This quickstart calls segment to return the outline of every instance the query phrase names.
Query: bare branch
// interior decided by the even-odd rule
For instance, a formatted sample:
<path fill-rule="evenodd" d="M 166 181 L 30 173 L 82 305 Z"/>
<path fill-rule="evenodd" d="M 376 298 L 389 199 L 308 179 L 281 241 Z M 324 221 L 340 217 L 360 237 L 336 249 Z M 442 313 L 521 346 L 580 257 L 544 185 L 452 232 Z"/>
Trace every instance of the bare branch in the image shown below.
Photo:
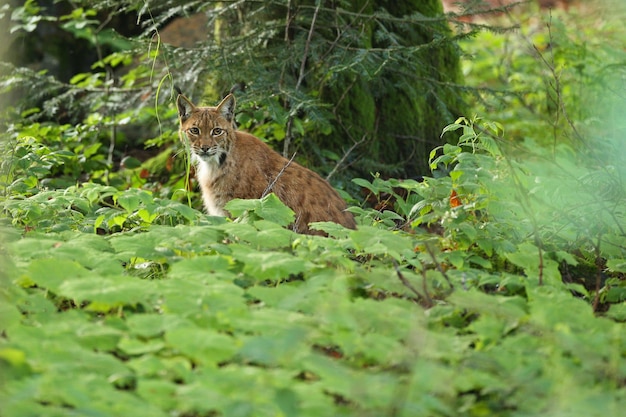
<path fill-rule="evenodd" d="M 288 161 L 282 168 L 273 180 L 267 187 L 264 191 L 261 197 L 262 198 L 269 194 L 280 177 L 292 162 L 296 155 L 296 153 L 294 153 L 290 159 Z"/>
<path fill-rule="evenodd" d="M 314 30 L 317 18 L 321 5 L 321 1 L 319 1 L 316 6 L 307 37 L 300 67 L 298 79 L 295 87 L 295 91 L 298 91 L 304 79 L 307 59 Z M 287 125 L 283 149 L 283 156 L 286 157 L 288 153 L 292 137 L 294 113 L 291 113 L 288 120 Z"/>
<path fill-rule="evenodd" d="M 422 300 L 425 304 L 424 307 L 429 308 L 433 306 L 434 304 L 427 291 L 426 290 L 425 295 L 422 295 L 408 280 L 402 273 L 396 260 L 392 258 L 392 262 L 397 275 L 402 284 L 415 294 L 418 300 Z M 425 275 L 424 277 L 424 283 L 425 281 Z"/>
<path fill-rule="evenodd" d="M 596 278 L 595 293 L 593 301 L 593 311 L 598 312 L 600 301 L 600 293 L 602 282 L 602 262 L 601 249 L 602 236 L 601 232 L 598 236 L 598 240 L 595 246 L 595 250 Z"/>
<path fill-rule="evenodd" d="M 344 162 L 353 150 L 360 145 L 365 142 L 366 136 L 367 138 L 367 133 L 362 136 L 362 139 L 357 142 L 356 140 L 344 153 L 344 154 L 331 171 L 325 178 L 328 182 L 332 176 L 336 173 L 339 168 Z"/>
<path fill-rule="evenodd" d="M 441 264 L 437 261 L 436 256 L 429 242 L 427 241 L 424 245 L 434 264 L 436 268 L 442 275 L 448 283 L 453 290 L 454 286 L 447 274 L 443 269 L 441 266 Z"/>

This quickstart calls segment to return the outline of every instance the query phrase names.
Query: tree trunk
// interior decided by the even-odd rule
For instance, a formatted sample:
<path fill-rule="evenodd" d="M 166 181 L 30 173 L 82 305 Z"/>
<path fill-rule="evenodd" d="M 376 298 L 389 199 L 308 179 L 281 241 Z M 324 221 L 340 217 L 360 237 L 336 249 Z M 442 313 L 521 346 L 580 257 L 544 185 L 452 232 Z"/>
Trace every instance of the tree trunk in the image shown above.
<path fill-rule="evenodd" d="M 372 53 L 381 55 L 382 63 L 379 73 L 372 77 L 346 76 L 344 81 L 326 89 L 322 96 L 324 101 L 335 104 L 335 128 L 331 136 L 315 138 L 319 143 L 338 152 L 349 147 L 353 141 L 365 140 L 357 149 L 352 159 L 358 175 L 367 176 L 372 172 L 379 172 L 385 176 L 397 176 L 414 177 L 428 173 L 428 155 L 433 148 L 441 144 L 440 134 L 445 125 L 453 122 L 462 110 L 463 104 L 455 85 L 460 81 L 461 77 L 458 53 L 454 44 L 445 39 L 451 34 L 445 20 L 420 22 L 417 14 L 421 14 L 423 19 L 442 17 L 441 0 L 379 0 L 363 11 L 366 0 L 352 0 L 352 12 L 370 13 L 384 9 L 391 15 L 388 20 L 370 21 L 363 47 L 371 46 Z"/>

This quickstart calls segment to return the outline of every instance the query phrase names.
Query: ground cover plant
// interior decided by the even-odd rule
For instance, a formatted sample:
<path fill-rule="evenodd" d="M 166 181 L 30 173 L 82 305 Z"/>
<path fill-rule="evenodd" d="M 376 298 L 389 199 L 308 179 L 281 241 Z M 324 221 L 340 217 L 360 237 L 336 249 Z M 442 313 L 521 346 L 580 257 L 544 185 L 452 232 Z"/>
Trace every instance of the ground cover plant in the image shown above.
<path fill-rule="evenodd" d="M 80 124 L 10 122 L 3 144 L 0 294 L 0 412 L 2 416 L 130 415 L 179 416 L 618 416 L 626 400 L 626 154 L 623 150 L 624 32 L 620 19 L 601 19 L 585 10 L 585 14 L 522 15 L 522 30 L 503 33 L 482 32 L 460 45 L 473 58 L 466 61 L 466 82 L 475 87 L 472 106 L 479 116 L 469 115 L 441 128 L 448 142 L 424 156 L 433 171 L 419 180 L 371 177 L 352 180 L 366 195 L 348 197 L 360 227 L 352 231 L 330 223 L 317 223 L 330 237 L 297 235 L 286 228 L 294 214 L 271 194 L 260 200 L 234 200 L 228 207 L 235 220 L 205 216 L 190 203 L 184 175 L 174 172 L 165 185 L 145 174 L 152 167 L 129 158 L 121 170 L 113 172 L 97 136 L 104 121 L 95 113 Z"/>

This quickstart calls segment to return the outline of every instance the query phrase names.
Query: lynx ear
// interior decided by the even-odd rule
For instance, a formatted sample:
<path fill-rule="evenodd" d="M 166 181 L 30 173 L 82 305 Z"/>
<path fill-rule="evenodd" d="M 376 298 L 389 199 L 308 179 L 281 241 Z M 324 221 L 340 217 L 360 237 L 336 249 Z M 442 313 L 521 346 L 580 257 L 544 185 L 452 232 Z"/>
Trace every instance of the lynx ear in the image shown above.
<path fill-rule="evenodd" d="M 229 122 L 233 122 L 234 118 L 234 111 L 236 102 L 234 97 L 231 93 L 223 99 L 217 107 L 217 111 Z"/>
<path fill-rule="evenodd" d="M 178 112 L 181 121 L 185 121 L 190 116 L 195 107 L 196 106 L 183 95 L 179 94 L 177 98 L 177 102 Z"/>

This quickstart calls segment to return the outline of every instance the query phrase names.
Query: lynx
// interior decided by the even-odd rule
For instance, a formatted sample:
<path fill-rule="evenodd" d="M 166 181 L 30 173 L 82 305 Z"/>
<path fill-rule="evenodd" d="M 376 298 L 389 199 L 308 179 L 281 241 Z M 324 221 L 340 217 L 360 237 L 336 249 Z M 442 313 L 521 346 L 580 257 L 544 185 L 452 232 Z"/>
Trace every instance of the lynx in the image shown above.
<path fill-rule="evenodd" d="M 225 209 L 226 202 L 236 198 L 245 199 L 258 199 L 271 192 L 295 212 L 295 220 L 291 228 L 298 233 L 313 234 L 325 234 L 309 228 L 309 223 L 320 221 L 331 221 L 352 229 L 356 227 L 352 214 L 346 211 L 346 203 L 330 185 L 316 173 L 280 155 L 259 139 L 248 133 L 237 130 L 234 120 L 235 98 L 231 93 L 215 107 L 205 107 L 197 106 L 179 92 L 177 99 L 180 127 L 181 139 L 187 138 L 196 167 L 196 177 L 200 186 L 205 209 L 210 215 L 223 216 L 230 215 Z"/>

